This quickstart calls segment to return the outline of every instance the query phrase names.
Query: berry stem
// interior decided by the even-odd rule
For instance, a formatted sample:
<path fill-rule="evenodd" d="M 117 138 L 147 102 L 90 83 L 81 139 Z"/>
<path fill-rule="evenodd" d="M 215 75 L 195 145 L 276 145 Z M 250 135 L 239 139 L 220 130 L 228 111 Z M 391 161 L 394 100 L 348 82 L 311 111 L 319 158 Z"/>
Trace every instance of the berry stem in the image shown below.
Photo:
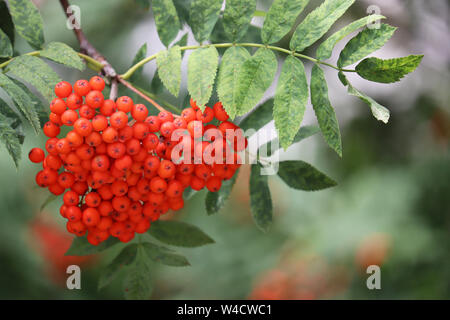
<path fill-rule="evenodd" d="M 218 48 L 225 48 L 235 46 L 247 47 L 266 48 L 271 50 L 280 52 L 291 55 L 311 61 L 315 63 L 325 65 L 334 69 L 338 71 L 345 72 L 356 72 L 355 70 L 345 69 L 340 68 L 331 64 L 321 61 L 312 57 L 295 52 L 279 47 L 257 43 L 221 43 L 217 44 L 195 45 L 188 46 L 184 46 L 180 47 L 180 51 L 190 50 L 212 46 Z M 134 72 L 147 63 L 155 59 L 158 54 L 154 54 L 150 56 L 145 58 L 138 62 L 130 68 L 123 74 L 120 77 L 125 80 L 129 78 Z"/>
<path fill-rule="evenodd" d="M 154 106 L 157 109 L 162 112 L 163 111 L 167 111 L 155 101 L 151 98 L 139 90 L 130 83 L 119 76 L 118 78 L 117 76 L 118 81 L 126 87 L 137 94 L 144 99 Z M 173 107 L 176 111 L 177 112 L 179 112 L 179 110 Z M 173 115 L 176 116 L 178 115 Z"/>

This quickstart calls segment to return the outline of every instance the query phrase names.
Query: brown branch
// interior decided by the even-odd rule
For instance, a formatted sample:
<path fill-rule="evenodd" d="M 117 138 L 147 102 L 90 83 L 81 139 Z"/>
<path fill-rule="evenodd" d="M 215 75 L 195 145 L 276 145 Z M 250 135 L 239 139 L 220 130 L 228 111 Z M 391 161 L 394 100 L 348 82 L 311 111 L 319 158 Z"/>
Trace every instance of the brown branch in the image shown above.
<path fill-rule="evenodd" d="M 72 28 L 75 34 L 80 45 L 80 51 L 88 55 L 98 61 L 103 65 L 103 71 L 106 76 L 112 79 L 116 77 L 117 73 L 111 65 L 102 54 L 100 54 L 97 50 L 87 39 L 81 28 Z M 60 0 L 60 3 L 68 19 L 75 19 L 77 18 L 74 16 L 72 17 L 73 14 L 68 12 L 69 3 L 68 0 Z"/>
<path fill-rule="evenodd" d="M 166 110 L 155 101 L 146 95 L 144 94 L 136 88 L 130 83 L 119 76 L 117 78 L 119 82 L 129 89 L 137 94 L 144 99 L 150 103 L 157 109 L 162 112 L 162 111 L 167 112 L 167 110 Z M 179 116 L 175 114 L 174 114 L 175 117 Z"/>

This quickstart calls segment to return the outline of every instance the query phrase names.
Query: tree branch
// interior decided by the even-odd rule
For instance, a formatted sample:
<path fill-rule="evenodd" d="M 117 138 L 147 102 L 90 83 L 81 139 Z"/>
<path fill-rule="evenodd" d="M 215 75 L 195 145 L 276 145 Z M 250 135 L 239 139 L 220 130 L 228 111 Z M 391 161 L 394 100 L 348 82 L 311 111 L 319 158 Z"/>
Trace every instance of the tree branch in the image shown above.
<path fill-rule="evenodd" d="M 111 65 L 102 54 L 99 53 L 96 49 L 87 39 L 85 35 L 81 28 L 72 28 L 75 34 L 80 45 L 80 50 L 84 53 L 98 61 L 103 65 L 103 71 L 106 76 L 112 79 L 116 77 L 117 73 Z M 73 13 L 69 13 L 69 4 L 68 0 L 60 0 L 60 3 L 68 19 L 76 19 Z"/>

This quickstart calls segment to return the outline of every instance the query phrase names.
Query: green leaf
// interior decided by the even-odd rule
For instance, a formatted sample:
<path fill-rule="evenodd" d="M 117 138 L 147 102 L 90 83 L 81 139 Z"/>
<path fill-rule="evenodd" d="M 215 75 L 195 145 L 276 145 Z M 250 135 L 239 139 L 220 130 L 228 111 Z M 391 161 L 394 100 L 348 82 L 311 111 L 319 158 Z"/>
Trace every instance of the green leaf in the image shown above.
<path fill-rule="evenodd" d="M 6 33 L 4 33 L 0 28 L 0 57 L 11 57 L 13 54 L 13 50 L 11 42 L 9 38 Z"/>
<path fill-rule="evenodd" d="M 180 47 L 177 45 L 167 50 L 161 51 L 157 54 L 157 58 L 158 74 L 161 80 L 170 93 L 177 97 L 180 89 L 181 79 L 181 54 Z"/>
<path fill-rule="evenodd" d="M 98 288 L 99 290 L 108 285 L 115 279 L 120 272 L 124 266 L 128 266 L 135 261 L 137 255 L 137 251 L 138 245 L 133 243 L 133 244 L 128 245 L 123 249 L 120 252 L 113 260 L 110 264 L 103 269 L 99 281 Z"/>
<path fill-rule="evenodd" d="M 152 8 L 159 37 L 162 42 L 167 48 L 177 35 L 179 31 L 180 27 L 180 22 L 178 17 L 177 12 L 172 0 L 152 0 Z"/>
<path fill-rule="evenodd" d="M 5 147 L 15 164 L 16 168 L 18 168 L 19 163 L 21 156 L 21 144 L 16 132 L 10 125 L 7 117 L 0 113 L 0 140 Z"/>
<path fill-rule="evenodd" d="M 352 23 L 341 29 L 335 33 L 322 43 L 317 50 L 316 57 L 320 60 L 325 60 L 330 58 L 333 50 L 336 44 L 343 39 L 352 33 L 365 26 L 376 21 L 381 19 L 385 19 L 385 16 L 373 14 L 355 21 Z"/>
<path fill-rule="evenodd" d="M 261 48 L 250 58 L 243 63 L 240 69 L 237 81 L 236 106 L 236 115 L 243 115 L 250 111 L 260 100 L 273 81 L 275 75 L 277 70 L 277 60 L 275 54 L 270 50 L 265 48 Z"/>
<path fill-rule="evenodd" d="M 64 65 L 70 67 L 83 71 L 85 69 L 85 65 L 82 59 L 78 56 L 77 52 L 67 45 L 63 43 L 59 42 L 51 42 L 46 46 L 44 50 L 41 51 L 40 56 L 49 59 L 53 61 Z"/>
<path fill-rule="evenodd" d="M 118 243 L 120 243 L 118 239 L 114 237 L 110 237 L 105 241 L 101 242 L 99 245 L 95 246 L 89 243 L 85 235 L 82 237 L 75 237 L 72 242 L 71 246 L 65 254 L 65 256 L 81 256 L 95 254 L 105 250 Z"/>
<path fill-rule="evenodd" d="M 183 194 L 183 198 L 184 200 L 188 200 L 192 198 L 196 193 L 197 195 L 197 191 L 191 188 L 192 187 L 188 187 L 184 190 Z"/>
<path fill-rule="evenodd" d="M 135 55 L 134 57 L 131 65 L 133 66 L 134 65 L 146 57 L 147 53 L 147 45 L 145 42 L 139 49 Z M 139 80 L 141 78 L 143 70 L 143 66 L 142 66 L 136 70 L 131 76 L 129 79 L 130 82 L 134 82 Z"/>
<path fill-rule="evenodd" d="M 359 63 L 356 68 L 357 73 L 362 77 L 368 80 L 383 83 L 392 83 L 398 81 L 408 74 L 414 71 L 419 65 L 423 59 L 423 55 L 411 55 L 406 57 L 384 60 L 376 58 L 368 58 Z"/>
<path fill-rule="evenodd" d="M 230 195 L 237 178 L 239 172 L 236 172 L 232 178 L 228 180 L 224 180 L 221 187 L 219 191 L 215 192 L 208 192 L 205 199 L 205 204 L 208 215 L 211 215 L 218 212 L 219 210 L 223 208 Z"/>
<path fill-rule="evenodd" d="M 27 41 L 32 47 L 36 49 L 40 49 L 44 43 L 44 39 L 43 24 L 42 18 L 38 10 L 31 0 L 9 0 L 9 10 L 12 17 L 14 23 L 15 29 L 19 35 Z"/>
<path fill-rule="evenodd" d="M 40 98 L 39 98 L 24 84 L 18 80 L 13 78 L 10 79 L 25 92 L 28 96 L 32 102 L 34 110 L 36 110 L 37 114 L 39 118 L 40 125 L 42 128 L 44 124 L 49 121 L 49 108 L 44 106 Z"/>
<path fill-rule="evenodd" d="M 190 264 L 187 259 L 183 256 L 173 252 L 173 250 L 151 243 L 146 242 L 143 245 L 143 249 L 146 253 L 149 258 L 154 261 L 165 265 L 179 267 L 185 266 L 189 266 Z"/>
<path fill-rule="evenodd" d="M 315 191 L 324 189 L 332 187 L 337 185 L 337 183 L 326 175 L 307 163 L 302 161 L 284 161 L 279 163 L 278 175 L 289 187 L 300 190 L 309 191 Z"/>
<path fill-rule="evenodd" d="M 31 84 L 50 102 L 55 97 L 54 90 L 55 85 L 61 80 L 57 74 L 44 62 L 40 59 L 36 57 L 26 55 L 22 55 L 13 59 L 11 63 L 8 65 L 7 70 L 19 78 Z"/>
<path fill-rule="evenodd" d="M 348 92 L 351 95 L 355 96 L 359 98 L 363 101 L 370 106 L 373 115 L 376 119 L 385 123 L 385 124 L 388 123 L 390 116 L 390 111 L 385 107 L 381 105 L 371 98 L 365 94 L 361 92 L 356 89 L 349 83 Z"/>
<path fill-rule="evenodd" d="M 163 221 L 161 220 L 153 222 L 149 230 L 150 234 L 161 242 L 171 245 L 185 247 L 196 247 L 212 243 L 215 241 L 212 239 L 201 230 L 197 227 L 184 222 L 174 221 Z"/>
<path fill-rule="evenodd" d="M 261 33 L 261 37 L 264 44 L 271 44 L 280 41 L 291 29 L 300 13 L 302 12 L 309 2 L 309 0 L 275 0 L 272 4 L 266 15 Z"/>
<path fill-rule="evenodd" d="M 0 1 L 0 29 L 4 31 L 3 32 L 7 34 L 10 40 L 11 44 L 14 44 L 15 37 L 14 26 L 12 19 L 5 1 Z"/>
<path fill-rule="evenodd" d="M 188 64 L 188 90 L 192 98 L 203 111 L 204 109 L 204 105 L 208 102 L 211 95 L 218 65 L 218 53 L 216 48 L 211 46 L 206 48 L 200 48 L 193 51 L 189 57 Z"/>
<path fill-rule="evenodd" d="M 45 207 L 54 201 L 59 198 L 59 197 L 53 194 L 50 194 L 42 204 L 40 207 L 40 212 L 42 212 Z"/>
<path fill-rule="evenodd" d="M 300 60 L 290 54 L 284 62 L 278 83 L 275 95 L 273 112 L 273 116 L 279 139 L 281 146 L 286 150 L 292 144 L 293 140 L 301 125 L 309 96 L 308 85 L 304 65 Z"/>
<path fill-rule="evenodd" d="M 243 119 L 239 126 L 245 131 L 249 129 L 254 129 L 256 132 L 272 120 L 272 114 L 274 99 L 269 99 L 263 103 L 259 106 L 251 113 L 247 117 Z"/>
<path fill-rule="evenodd" d="M 314 43 L 322 37 L 331 27 L 347 10 L 354 2 L 356 0 L 325 0 L 322 4 L 308 15 L 296 29 L 291 39 L 290 46 L 291 50 L 299 51 L 300 52 Z"/>
<path fill-rule="evenodd" d="M 256 225 L 260 229 L 264 232 L 268 231 L 272 223 L 272 210 L 273 212 L 270 190 L 268 184 L 268 175 L 261 175 L 261 171 L 262 167 L 258 164 L 251 165 L 250 186 L 250 203 L 252 215 Z"/>
<path fill-rule="evenodd" d="M 7 117 L 11 123 L 9 124 L 14 128 L 16 128 L 21 122 L 21 120 L 19 116 L 5 101 L 0 98 L 0 113 Z"/>
<path fill-rule="evenodd" d="M 338 61 L 338 66 L 342 68 L 353 64 L 379 49 L 391 38 L 397 28 L 391 26 L 386 24 L 381 24 L 380 28 L 376 29 L 371 29 L 367 28 L 362 31 L 356 36 L 349 41 L 345 47 L 341 52 Z"/>
<path fill-rule="evenodd" d="M 307 126 L 301 127 L 295 136 L 292 142 L 292 144 L 299 142 L 320 132 L 320 128 L 316 126 Z M 270 156 L 276 152 L 277 151 L 282 149 L 278 148 L 279 145 L 278 138 L 276 138 L 259 147 L 258 152 L 259 153 L 263 151 L 266 153 L 261 155 L 265 156 L 270 157 Z"/>
<path fill-rule="evenodd" d="M 4 74 L 0 73 L 0 86 L 11 98 L 14 102 L 16 106 L 23 114 L 33 128 L 37 134 L 39 134 L 40 128 L 40 124 L 38 115 L 36 111 L 33 107 L 33 102 L 26 92 L 22 89 Z"/>
<path fill-rule="evenodd" d="M 226 6 L 223 18 L 223 26 L 226 33 L 230 39 L 234 42 L 238 41 L 244 36 L 247 31 L 251 21 L 253 15 L 256 9 L 256 0 L 226 0 Z"/>
<path fill-rule="evenodd" d="M 237 81 L 240 68 L 245 61 L 251 57 L 247 49 L 243 47 L 234 46 L 227 49 L 223 55 L 219 71 L 218 78 L 217 90 L 219 98 L 231 119 L 235 118 L 236 112 L 236 107 Z"/>
<path fill-rule="evenodd" d="M 138 246 L 136 259 L 132 265 L 128 268 L 126 276 L 124 280 L 124 295 L 127 300 L 142 300 L 149 299 L 152 291 L 152 283 L 150 262 L 142 246 Z"/>
<path fill-rule="evenodd" d="M 315 64 L 312 70 L 310 87 L 311 85 L 311 101 L 320 127 L 325 140 L 332 149 L 342 158 L 342 148 L 341 137 L 338 123 L 335 112 L 329 101 L 328 93 L 328 89 L 323 70 L 316 64 Z"/>
<path fill-rule="evenodd" d="M 219 17 L 221 8 L 222 6 L 223 0 L 192 0 L 189 13 L 189 24 L 196 40 L 200 43 L 208 39 Z"/>

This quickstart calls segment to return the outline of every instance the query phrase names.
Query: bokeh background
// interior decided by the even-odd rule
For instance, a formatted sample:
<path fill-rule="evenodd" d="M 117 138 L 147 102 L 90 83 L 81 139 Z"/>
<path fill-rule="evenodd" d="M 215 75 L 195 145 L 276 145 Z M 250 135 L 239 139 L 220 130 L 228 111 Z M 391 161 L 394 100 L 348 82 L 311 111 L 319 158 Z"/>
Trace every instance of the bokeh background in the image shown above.
<path fill-rule="evenodd" d="M 215 240 L 216 244 L 182 251 L 193 265 L 187 269 L 153 265 L 154 299 L 450 299 L 450 171 L 449 143 L 450 135 L 450 72 L 449 3 L 445 0 L 358 0 L 349 13 L 334 26 L 333 30 L 365 15 L 370 5 L 377 5 L 390 24 L 400 27 L 391 41 L 374 55 L 383 58 L 398 57 L 410 54 L 425 54 L 425 58 L 416 72 L 394 85 L 375 84 L 350 75 L 351 83 L 390 109 L 393 115 L 386 126 L 372 118 L 369 108 L 357 99 L 348 95 L 331 70 L 327 70 L 331 97 L 343 134 L 343 160 L 327 148 L 319 134 L 280 154 L 281 159 L 301 159 L 310 162 L 340 182 L 336 188 L 320 192 L 309 193 L 291 190 L 275 176 L 269 179 L 274 205 L 274 223 L 271 231 L 264 235 L 254 226 L 249 209 L 248 167 L 244 167 L 227 206 L 216 216 L 207 216 L 204 207 L 204 193 L 196 194 L 187 204 L 186 208 L 172 217 L 198 225 Z M 114 257 L 114 250 L 95 257 L 63 257 L 71 241 L 58 212 L 58 201 L 39 211 L 48 194 L 34 185 L 36 166 L 29 163 L 26 156 L 31 147 L 43 145 L 44 140 L 29 131 L 26 136 L 20 169 L 16 170 L 4 148 L 0 146 L 0 299 L 121 299 L 123 289 L 120 277 L 108 288 L 97 291 L 97 281 L 104 265 Z M 120 72 L 127 69 L 140 46 L 147 43 L 149 55 L 164 49 L 157 36 L 152 14 L 133 0 L 73 0 L 81 9 L 81 25 L 90 40 Z M 74 35 L 65 26 L 65 18 L 57 1 L 36 1 L 44 20 L 46 41 L 63 41 L 78 49 Z M 157 96 L 159 100 L 181 108 L 186 106 L 186 85 L 177 99 L 165 91 L 155 75 L 155 63 L 146 64 L 140 85 Z M 67 290 L 65 268 L 72 263 L 82 265 L 82 290 Z M 372 264 L 381 265 L 381 290 L 368 290 L 366 286 L 366 267 Z M 70 81 L 93 76 L 92 70 L 81 73 L 52 64 L 63 79 Z M 259 42 L 257 29 L 264 19 L 256 17 L 248 40 Z M 175 0 L 180 15 L 186 18 L 189 1 Z M 213 42 L 223 41 L 220 24 L 214 29 Z M 309 105 L 304 124 L 315 124 L 314 115 Z M 186 26 L 176 40 L 188 32 L 188 45 L 195 41 Z M 259 1 L 258 10 L 267 10 L 271 1 Z M 336 49 L 334 60 L 347 41 L 342 41 Z M 31 51 L 27 44 L 21 43 L 21 52 Z M 288 46 L 289 35 L 278 45 Z M 312 0 L 307 11 L 321 2 Z M 265 98 L 275 93 L 272 85 Z M 185 69 L 187 53 L 182 61 Z M 308 54 L 314 54 L 314 46 Z"/>

